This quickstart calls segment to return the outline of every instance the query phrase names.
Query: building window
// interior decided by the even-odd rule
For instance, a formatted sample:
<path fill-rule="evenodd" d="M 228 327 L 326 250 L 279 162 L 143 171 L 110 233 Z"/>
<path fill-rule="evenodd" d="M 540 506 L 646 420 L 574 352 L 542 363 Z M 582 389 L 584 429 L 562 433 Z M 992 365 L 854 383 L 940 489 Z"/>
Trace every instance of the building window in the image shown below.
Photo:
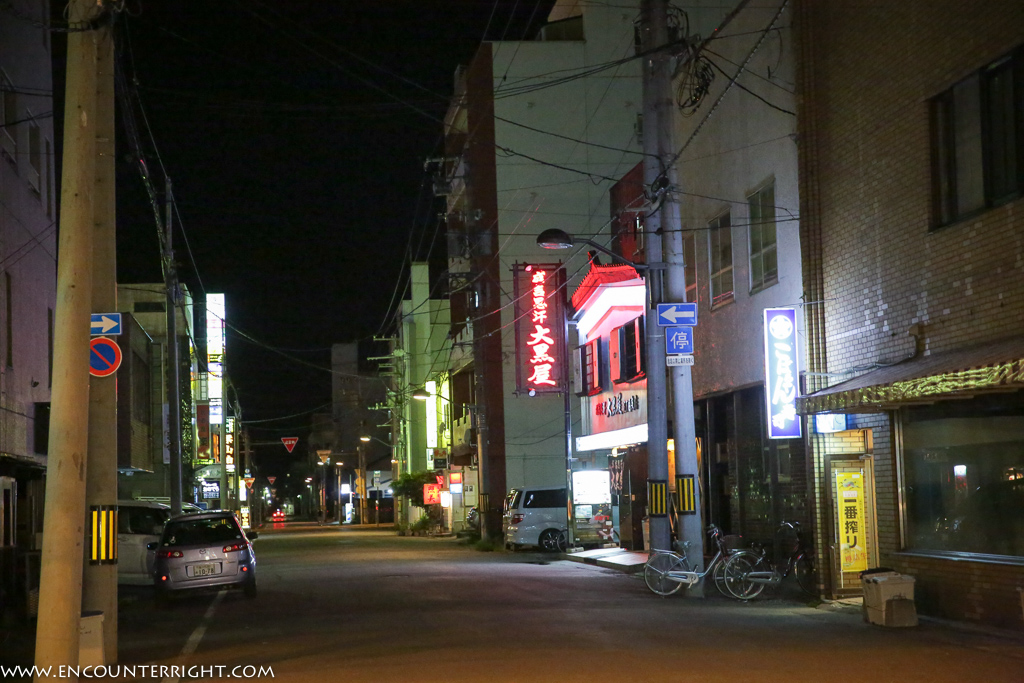
<path fill-rule="evenodd" d="M 695 259 L 696 245 L 696 239 L 694 233 L 686 233 L 683 238 L 684 271 L 685 275 L 686 291 L 686 302 L 691 303 L 697 301 L 696 257 Z"/>
<path fill-rule="evenodd" d="M 576 357 L 574 367 L 575 374 L 574 381 L 575 395 L 580 396 L 591 396 L 601 392 L 602 388 L 600 378 L 601 363 L 600 340 L 595 339 L 575 349 Z"/>
<path fill-rule="evenodd" d="M 36 454 L 44 455 L 48 454 L 48 438 L 50 422 L 50 414 L 51 404 L 48 402 L 34 403 L 33 450 Z"/>
<path fill-rule="evenodd" d="M 48 333 L 48 387 L 52 388 L 52 384 L 54 361 L 54 309 L 48 307 L 47 315 Z"/>
<path fill-rule="evenodd" d="M 159 313 L 166 312 L 166 302 L 162 301 L 136 301 L 133 306 L 133 312 L 138 313 Z"/>
<path fill-rule="evenodd" d="M 750 287 L 752 293 L 778 283 L 775 202 L 774 183 L 771 183 L 748 198 L 749 214 L 749 234 Z"/>
<path fill-rule="evenodd" d="M 640 316 L 613 331 L 613 342 L 615 346 L 615 354 L 613 352 L 612 367 L 617 371 L 613 381 L 617 383 L 633 382 L 645 377 L 645 356 L 644 317 Z"/>
<path fill-rule="evenodd" d="M 16 157 L 17 147 L 15 122 L 17 121 L 17 100 L 13 85 L 6 75 L 0 72 L 0 153 L 8 157 L 9 161 L 17 165 Z"/>
<path fill-rule="evenodd" d="M 972 74 L 931 101 L 934 223 L 941 226 L 1016 198 L 1024 191 L 1024 96 L 1019 91 L 1024 80 L 1024 47 Z"/>
<path fill-rule="evenodd" d="M 13 306 L 12 281 L 10 273 L 4 272 L 4 299 L 5 321 L 4 339 L 5 345 L 4 351 L 5 357 L 5 362 L 7 367 L 13 367 Z"/>
<path fill-rule="evenodd" d="M 42 158 L 42 147 L 41 132 L 39 127 L 34 120 L 28 122 L 28 155 L 29 169 L 27 175 L 27 180 L 37 194 L 41 194 Z"/>
<path fill-rule="evenodd" d="M 45 169 L 45 176 L 44 181 L 46 190 L 44 199 L 46 214 L 49 217 L 53 217 L 54 197 L 53 198 L 52 161 L 53 154 L 51 140 L 45 139 L 45 153 L 44 157 Z"/>
<path fill-rule="evenodd" d="M 131 352 L 131 392 L 132 418 L 137 421 L 150 424 L 150 387 L 149 364 L 137 353 Z"/>
<path fill-rule="evenodd" d="M 930 406 L 910 407 L 901 412 L 903 443 L 903 468 L 905 473 L 907 544 L 911 550 L 977 553 L 1024 558 L 1024 400 L 1014 395 L 1000 395 L 957 401 L 944 401 Z"/>
<path fill-rule="evenodd" d="M 709 251 L 711 303 L 712 307 L 725 303 L 733 299 L 733 274 L 731 228 L 731 213 L 727 212 L 709 222 Z"/>

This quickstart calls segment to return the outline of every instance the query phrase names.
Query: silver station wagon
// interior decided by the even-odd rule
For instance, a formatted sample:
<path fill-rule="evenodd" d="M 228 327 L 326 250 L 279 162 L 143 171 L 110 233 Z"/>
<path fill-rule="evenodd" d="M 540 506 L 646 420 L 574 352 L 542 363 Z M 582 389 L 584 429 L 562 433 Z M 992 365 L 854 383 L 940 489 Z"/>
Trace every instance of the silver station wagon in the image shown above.
<path fill-rule="evenodd" d="M 257 592 L 256 563 L 251 540 L 257 537 L 256 531 L 246 536 L 232 511 L 213 511 L 173 517 L 166 522 L 159 543 L 151 544 L 156 553 L 153 578 L 157 602 L 165 600 L 169 595 L 180 591 L 207 588 L 242 588 L 247 597 L 255 597 Z"/>

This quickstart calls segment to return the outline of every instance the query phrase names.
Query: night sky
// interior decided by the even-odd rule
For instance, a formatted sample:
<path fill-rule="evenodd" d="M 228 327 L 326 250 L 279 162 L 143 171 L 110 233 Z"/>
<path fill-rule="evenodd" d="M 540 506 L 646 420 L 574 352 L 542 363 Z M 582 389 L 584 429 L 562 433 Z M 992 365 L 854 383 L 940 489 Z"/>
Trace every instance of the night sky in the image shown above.
<path fill-rule="evenodd" d="M 297 419 L 264 423 L 254 438 L 276 440 L 309 424 L 308 412 L 330 401 L 329 347 L 333 343 L 368 339 L 382 331 L 395 302 L 403 297 L 408 262 L 414 258 L 444 264 L 444 236 L 423 164 L 427 157 L 440 155 L 443 118 L 457 65 L 467 63 L 483 39 L 520 40 L 545 20 L 552 0 L 284 1 L 260 0 L 204 2 L 128 0 L 117 29 L 127 93 L 142 105 L 134 108 L 144 155 L 162 202 L 165 170 L 172 180 L 180 222 L 173 237 L 181 278 L 195 294 L 225 292 L 228 306 L 228 368 L 247 421 L 297 415 Z M 119 109 L 118 216 L 118 282 L 160 282 L 157 230 L 153 212 L 124 131 L 124 114 Z M 55 39 L 55 65 L 59 80 L 63 54 Z"/>

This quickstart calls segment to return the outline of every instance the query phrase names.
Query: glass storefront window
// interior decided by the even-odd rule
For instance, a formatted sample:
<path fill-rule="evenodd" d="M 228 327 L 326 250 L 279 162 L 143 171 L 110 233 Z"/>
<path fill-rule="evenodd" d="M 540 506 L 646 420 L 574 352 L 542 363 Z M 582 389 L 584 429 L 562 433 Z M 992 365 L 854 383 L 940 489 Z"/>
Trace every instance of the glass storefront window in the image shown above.
<path fill-rule="evenodd" d="M 1005 556 L 1024 557 L 1024 401 L 1020 392 L 904 409 L 902 413 L 904 470 L 906 478 L 907 541 L 909 550 L 964 552 Z"/>

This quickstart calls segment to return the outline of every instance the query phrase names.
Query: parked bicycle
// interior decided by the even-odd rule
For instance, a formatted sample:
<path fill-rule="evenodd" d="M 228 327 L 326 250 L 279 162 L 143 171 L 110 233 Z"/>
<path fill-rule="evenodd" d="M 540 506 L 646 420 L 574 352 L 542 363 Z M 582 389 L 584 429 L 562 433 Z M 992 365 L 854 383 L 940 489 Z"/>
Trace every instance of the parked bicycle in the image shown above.
<path fill-rule="evenodd" d="M 768 555 L 767 549 L 758 546 L 734 553 L 726 562 L 723 569 L 724 581 L 730 593 L 741 600 L 749 600 L 759 596 L 766 586 L 777 587 L 789 574 L 795 574 L 796 581 L 802 591 L 811 596 L 816 595 L 816 582 L 813 551 L 805 539 L 798 522 L 784 522 L 776 529 L 776 539 L 784 546 L 789 546 L 789 551 L 784 564 L 776 564 Z"/>
<path fill-rule="evenodd" d="M 736 597 L 731 594 L 725 581 L 724 568 L 727 559 L 737 551 L 727 548 L 723 534 L 716 526 L 710 525 L 707 530 L 711 545 L 716 549 L 715 556 L 707 563 L 704 572 L 693 571 L 687 557 L 690 542 L 682 543 L 682 554 L 667 550 L 654 550 L 645 565 L 644 572 L 645 581 L 649 589 L 658 595 L 667 596 L 673 594 L 684 586 L 689 589 L 710 573 L 718 590 L 728 597 Z"/>

